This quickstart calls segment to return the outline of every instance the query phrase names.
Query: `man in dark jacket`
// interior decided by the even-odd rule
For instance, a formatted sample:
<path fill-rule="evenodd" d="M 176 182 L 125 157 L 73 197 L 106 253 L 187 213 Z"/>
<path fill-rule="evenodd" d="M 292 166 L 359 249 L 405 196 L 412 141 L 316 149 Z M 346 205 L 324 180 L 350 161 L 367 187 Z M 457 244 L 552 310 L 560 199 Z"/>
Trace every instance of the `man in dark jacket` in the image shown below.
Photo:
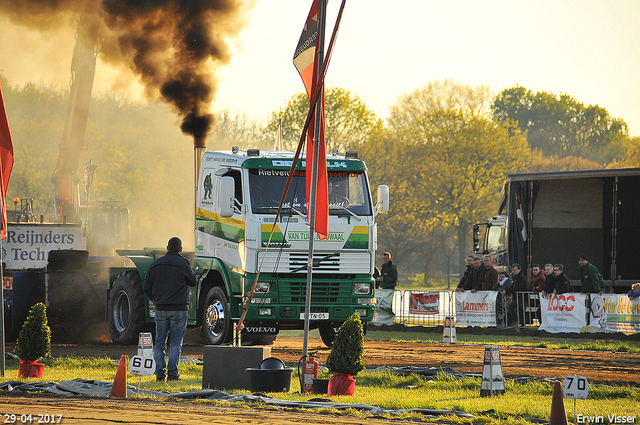
<path fill-rule="evenodd" d="M 571 292 L 571 288 L 569 279 L 563 272 L 563 264 L 557 264 L 554 266 L 555 286 L 554 292 L 557 294 L 561 294 Z"/>
<path fill-rule="evenodd" d="M 514 283 L 511 288 L 506 290 L 506 293 L 512 295 L 512 301 L 509 306 L 510 320 L 510 326 L 518 325 L 518 302 L 523 303 L 519 316 L 521 325 L 524 325 L 524 297 L 517 299 L 518 295 L 513 295 L 518 292 L 526 292 L 529 288 L 527 279 L 523 272 L 520 264 L 514 263 L 512 266 L 512 272 L 511 277 Z"/>
<path fill-rule="evenodd" d="M 492 290 L 495 285 L 498 281 L 498 272 L 493 266 L 493 262 L 491 256 L 485 256 L 483 259 L 484 270 L 483 279 L 480 284 L 480 285 L 475 287 L 473 291 L 481 290 L 486 291 Z"/>
<path fill-rule="evenodd" d="M 144 291 L 155 306 L 156 344 L 154 350 L 154 357 L 156 364 L 155 372 L 157 381 L 165 381 L 165 366 L 167 370 L 167 380 L 179 380 L 178 364 L 181 353 L 181 348 L 187 325 L 189 301 L 189 293 L 188 286 L 196 287 L 196 276 L 188 260 L 181 256 L 182 244 L 180 238 L 174 237 L 169 240 L 166 254 L 151 263 L 146 276 L 144 286 Z M 170 335 L 170 347 L 168 364 L 165 363 L 165 349 L 168 335 Z"/>
<path fill-rule="evenodd" d="M 465 285 L 465 290 L 472 290 L 475 288 L 481 288 L 484 277 L 485 267 L 478 256 L 473 259 L 473 268 L 471 272 L 471 276 L 470 277 Z"/>
<path fill-rule="evenodd" d="M 390 252 L 385 252 L 383 256 L 383 263 L 381 267 L 380 272 L 381 276 L 376 279 L 379 284 L 381 289 L 395 289 L 397 282 L 397 278 L 398 274 L 396 266 L 392 263 L 391 256 Z"/>
<path fill-rule="evenodd" d="M 580 254 L 579 261 L 579 270 L 581 281 L 581 293 L 597 293 L 602 294 L 604 289 L 604 280 L 597 268 L 597 267 L 590 263 L 586 255 L 584 254 Z"/>
<path fill-rule="evenodd" d="M 456 288 L 456 291 L 464 291 L 466 288 L 468 280 L 469 281 L 473 268 L 473 256 L 469 255 L 466 260 L 466 267 L 465 271 Z"/>

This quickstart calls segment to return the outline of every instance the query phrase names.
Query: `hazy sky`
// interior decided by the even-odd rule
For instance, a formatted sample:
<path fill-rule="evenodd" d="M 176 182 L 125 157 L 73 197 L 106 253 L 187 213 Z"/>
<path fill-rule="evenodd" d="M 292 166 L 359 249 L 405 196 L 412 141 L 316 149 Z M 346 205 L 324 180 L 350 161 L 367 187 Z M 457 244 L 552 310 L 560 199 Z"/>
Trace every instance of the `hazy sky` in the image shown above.
<path fill-rule="evenodd" d="M 518 84 L 534 91 L 549 91 L 555 94 L 565 93 L 586 104 L 597 104 L 628 123 L 632 137 L 640 134 L 640 0 L 564 0 L 510 1 L 462 0 L 441 1 L 421 0 L 347 0 L 343 21 L 326 79 L 327 85 L 343 87 L 357 95 L 382 118 L 387 118 L 389 106 L 400 96 L 435 80 L 451 79 L 472 85 L 487 84 L 496 92 Z M 292 56 L 312 0 L 257 0 L 249 16 L 247 27 L 232 44 L 234 55 L 230 65 L 221 70 L 216 107 L 246 114 L 252 118 L 267 119 L 269 113 L 281 107 L 293 94 L 303 91 L 303 85 L 292 63 Z M 72 29 L 45 35 L 8 25 L 6 19 L 0 19 L 0 27 L 9 28 L 14 38 L 0 46 L 0 70 L 14 85 L 32 81 L 63 87 L 68 83 L 70 60 L 74 42 Z M 95 83 L 95 90 L 102 91 L 112 87 L 117 74 L 99 63 Z M 328 13 L 329 20 L 334 21 L 340 1 L 331 0 Z"/>

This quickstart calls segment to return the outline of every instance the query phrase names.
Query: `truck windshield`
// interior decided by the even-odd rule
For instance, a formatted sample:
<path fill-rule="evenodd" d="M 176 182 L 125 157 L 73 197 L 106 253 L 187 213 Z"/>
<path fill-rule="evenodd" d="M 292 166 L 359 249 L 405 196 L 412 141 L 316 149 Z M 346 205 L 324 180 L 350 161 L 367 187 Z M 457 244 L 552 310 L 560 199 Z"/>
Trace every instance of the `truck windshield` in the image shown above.
<path fill-rule="evenodd" d="M 371 215 L 372 211 L 368 185 L 364 172 L 358 171 L 328 171 L 329 209 L 329 215 L 335 215 L 348 214 L 345 209 L 356 215 L 361 216 Z M 253 214 L 272 214 L 277 211 L 288 176 L 289 170 L 279 170 L 249 169 L 249 180 L 251 207 Z M 283 211 L 307 213 L 307 206 L 305 182 L 305 171 L 296 171 L 287 194 L 283 207 Z"/>
<path fill-rule="evenodd" d="M 498 225 L 494 224 L 489 227 L 487 234 L 487 251 L 491 253 L 499 252 L 505 250 L 506 245 L 506 241 L 505 234 L 506 236 L 505 228 L 503 224 Z"/>

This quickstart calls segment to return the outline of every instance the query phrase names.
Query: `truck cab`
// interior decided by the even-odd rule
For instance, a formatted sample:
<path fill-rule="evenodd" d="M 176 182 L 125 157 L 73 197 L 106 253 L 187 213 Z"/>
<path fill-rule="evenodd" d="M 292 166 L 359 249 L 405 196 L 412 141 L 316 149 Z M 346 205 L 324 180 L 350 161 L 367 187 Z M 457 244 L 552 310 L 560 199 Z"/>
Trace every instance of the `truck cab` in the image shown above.
<path fill-rule="evenodd" d="M 307 272 L 309 257 L 309 227 L 306 222 L 307 209 L 306 190 L 306 164 L 303 157 L 292 172 L 294 153 L 235 149 L 227 152 L 207 152 L 202 156 L 197 185 L 195 221 L 195 246 L 192 262 L 199 283 L 192 293 L 188 324 L 192 326 L 202 326 L 207 343 L 214 345 L 230 342 L 234 326 L 244 313 L 243 339 L 266 343 L 273 342 L 281 329 L 303 329 L 305 316 L 309 314 L 312 329 L 318 328 L 325 344 L 330 345 L 341 324 L 353 313 L 357 313 L 365 324 L 374 318 L 374 256 L 377 243 L 375 218 L 379 212 L 386 212 L 389 200 L 386 185 L 378 189 L 378 204 L 373 203 L 365 165 L 355 153 L 327 156 L 329 195 L 329 234 L 325 240 L 314 234 L 311 305 L 309 313 L 305 311 Z M 115 299 L 109 313 L 113 339 L 117 342 L 126 339 L 119 336 L 127 331 L 130 320 L 129 313 L 134 307 L 124 302 L 139 295 L 136 290 L 131 297 L 117 296 L 116 279 L 128 273 L 140 286 L 150 262 L 158 252 L 128 252 L 136 266 L 135 270 L 113 270 L 110 298 Z M 145 296 L 139 311 L 145 311 L 144 323 L 153 323 L 153 308 Z M 286 183 L 291 171 L 293 175 L 286 197 L 281 204 Z M 130 339 L 138 333 L 126 333 Z"/>

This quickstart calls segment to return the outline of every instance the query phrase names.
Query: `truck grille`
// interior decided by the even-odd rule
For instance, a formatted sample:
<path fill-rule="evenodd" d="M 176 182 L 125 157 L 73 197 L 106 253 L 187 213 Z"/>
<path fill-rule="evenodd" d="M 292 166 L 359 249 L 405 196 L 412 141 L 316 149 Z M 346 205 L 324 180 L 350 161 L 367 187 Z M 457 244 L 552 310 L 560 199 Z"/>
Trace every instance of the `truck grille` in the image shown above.
<path fill-rule="evenodd" d="M 340 252 L 320 262 L 317 267 L 314 267 L 314 273 L 337 274 L 371 274 L 371 254 L 367 252 Z M 306 266 L 308 262 L 308 253 L 304 251 L 294 252 L 280 252 L 262 251 L 258 253 L 258 265 L 262 265 L 262 272 L 273 273 L 278 273 L 305 272 L 301 268 Z M 333 253 L 329 252 L 314 252 L 313 258 L 316 262 Z"/>
<path fill-rule="evenodd" d="M 315 304 L 320 303 L 347 303 L 350 301 L 352 290 L 351 280 L 341 280 L 343 281 L 325 282 L 319 282 L 315 281 L 312 283 L 311 302 Z M 284 304 L 290 303 L 293 304 L 304 304 L 306 296 L 306 281 L 297 280 L 293 281 L 286 279 L 280 279 L 278 285 L 280 302 Z"/>

